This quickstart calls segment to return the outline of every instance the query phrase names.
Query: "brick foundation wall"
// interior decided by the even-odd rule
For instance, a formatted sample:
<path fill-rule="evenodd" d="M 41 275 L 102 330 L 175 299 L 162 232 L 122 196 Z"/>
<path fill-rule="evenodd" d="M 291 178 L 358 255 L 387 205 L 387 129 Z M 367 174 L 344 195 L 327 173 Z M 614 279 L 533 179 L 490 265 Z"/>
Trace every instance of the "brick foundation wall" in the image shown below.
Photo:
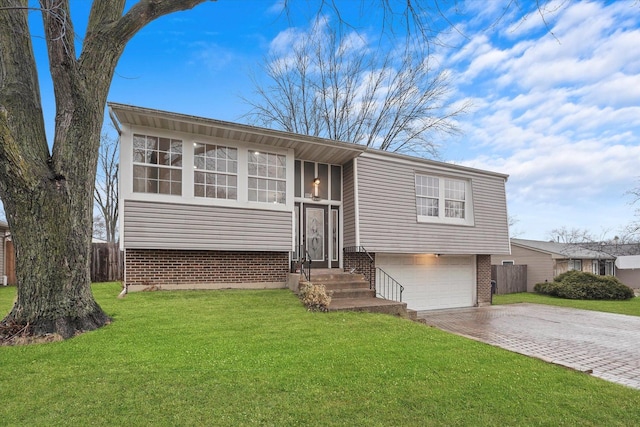
<path fill-rule="evenodd" d="M 477 280 L 477 299 L 478 305 L 485 305 L 490 304 L 491 300 L 491 255 L 477 255 L 477 270 L 476 274 Z"/>
<path fill-rule="evenodd" d="M 289 269 L 289 254 L 285 252 L 193 251 L 171 250 L 151 250 L 127 249 L 125 259 L 125 276 L 127 285 L 167 285 L 221 283 L 241 283 L 286 282 Z"/>
<path fill-rule="evenodd" d="M 373 259 L 373 263 L 367 254 L 363 252 L 359 252 L 343 251 L 343 270 L 346 272 L 350 272 L 352 268 L 358 273 L 363 274 L 368 281 L 375 287 L 376 276 L 375 267 L 375 253 L 368 253 Z"/>

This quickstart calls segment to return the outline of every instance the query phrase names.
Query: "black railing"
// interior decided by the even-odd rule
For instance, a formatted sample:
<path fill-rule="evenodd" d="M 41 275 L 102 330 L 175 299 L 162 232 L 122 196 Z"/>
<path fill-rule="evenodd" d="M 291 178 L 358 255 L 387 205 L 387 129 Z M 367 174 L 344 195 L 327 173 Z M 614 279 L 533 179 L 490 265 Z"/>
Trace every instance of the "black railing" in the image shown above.
<path fill-rule="evenodd" d="M 312 261 L 310 255 L 306 249 L 304 245 L 299 245 L 297 251 L 293 251 L 292 256 L 291 268 L 291 272 L 294 273 L 299 272 L 304 275 L 306 281 L 311 281 L 311 265 Z"/>
<path fill-rule="evenodd" d="M 376 294 L 385 299 L 402 302 L 402 295 L 404 288 L 401 284 L 394 279 L 383 270 L 377 266 L 376 271 Z"/>
<path fill-rule="evenodd" d="M 344 270 L 348 272 L 363 274 L 370 284 L 370 288 L 376 292 L 376 296 L 386 299 L 402 302 L 402 295 L 404 287 L 383 270 L 375 266 L 374 257 L 362 246 L 344 247 Z"/>

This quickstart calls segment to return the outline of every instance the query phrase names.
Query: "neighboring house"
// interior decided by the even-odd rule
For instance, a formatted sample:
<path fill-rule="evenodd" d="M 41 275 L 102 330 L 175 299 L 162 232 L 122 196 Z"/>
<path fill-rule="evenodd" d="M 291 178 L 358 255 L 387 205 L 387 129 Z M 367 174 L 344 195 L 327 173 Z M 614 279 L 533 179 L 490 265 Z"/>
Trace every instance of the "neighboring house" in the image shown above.
<path fill-rule="evenodd" d="M 618 279 L 628 286 L 634 289 L 640 289 L 640 243 L 626 244 L 609 244 L 611 243 L 601 245 L 601 250 L 605 252 L 616 256 L 615 265 L 615 274 Z"/>
<path fill-rule="evenodd" d="M 616 270 L 616 275 L 618 279 L 628 286 L 634 289 L 640 289 L 640 255 L 622 255 L 617 257 L 615 262 Z"/>
<path fill-rule="evenodd" d="M 616 256 L 606 252 L 597 245 L 588 246 L 576 244 L 561 243 L 552 241 L 541 241 L 512 238 L 511 243 L 511 256 L 497 255 L 492 255 L 492 265 L 527 265 L 527 292 L 533 292 L 535 284 L 547 281 L 551 281 L 557 276 L 572 269 L 600 275 L 615 275 L 615 263 Z"/>
<path fill-rule="evenodd" d="M 313 260 L 313 268 L 345 268 L 349 257 L 361 256 L 364 247 L 376 264 L 404 286 L 403 301 L 416 310 L 472 306 L 490 302 L 490 254 L 509 253 L 505 184 L 507 175 L 370 149 L 364 146 L 233 123 L 119 104 L 109 103 L 110 114 L 120 134 L 120 244 L 125 254 L 125 284 L 130 292 L 154 285 L 165 289 L 240 288 L 286 288 L 291 265 L 305 249 Z"/>

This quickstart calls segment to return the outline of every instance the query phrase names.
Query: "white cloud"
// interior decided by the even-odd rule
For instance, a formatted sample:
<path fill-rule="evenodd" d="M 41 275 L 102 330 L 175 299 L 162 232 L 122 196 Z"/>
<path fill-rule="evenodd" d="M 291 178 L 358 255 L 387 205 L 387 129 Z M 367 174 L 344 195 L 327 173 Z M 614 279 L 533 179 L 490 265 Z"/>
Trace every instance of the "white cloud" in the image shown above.
<path fill-rule="evenodd" d="M 236 54 L 226 48 L 222 47 L 216 43 L 202 42 L 197 42 L 190 45 L 193 50 L 192 57 L 187 64 L 194 66 L 199 66 L 204 65 L 209 70 L 217 71 L 223 69 L 238 58 Z"/>
<path fill-rule="evenodd" d="M 532 231 L 530 237 L 541 238 L 540 222 L 531 211 L 543 212 L 549 229 L 565 225 L 593 229 L 600 224 L 624 226 L 624 218 L 631 219 L 633 212 L 623 194 L 634 185 L 639 174 L 636 160 L 640 157 L 640 50 L 637 45 L 640 35 L 640 8 L 621 2 L 606 4 L 599 2 L 569 2 L 563 7 L 555 9 L 544 17 L 556 38 L 547 32 L 541 18 L 534 12 L 522 20 L 505 21 L 490 32 L 472 34 L 460 51 L 443 55 L 442 61 L 451 68 L 461 97 L 475 100 L 474 112 L 460 122 L 466 131 L 463 164 L 510 174 L 508 192 L 510 213 L 520 218 L 519 228 Z"/>
<path fill-rule="evenodd" d="M 286 2 L 285 0 L 276 0 L 267 10 L 267 14 L 277 15 L 281 14 L 285 12 Z"/>

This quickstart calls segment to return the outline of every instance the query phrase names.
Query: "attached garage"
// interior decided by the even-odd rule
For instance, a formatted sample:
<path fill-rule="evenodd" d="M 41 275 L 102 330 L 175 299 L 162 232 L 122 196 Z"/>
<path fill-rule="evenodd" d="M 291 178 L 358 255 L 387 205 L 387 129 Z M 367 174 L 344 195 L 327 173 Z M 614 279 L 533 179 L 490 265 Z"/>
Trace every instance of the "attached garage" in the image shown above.
<path fill-rule="evenodd" d="M 476 269 L 475 256 L 458 256 L 446 255 L 438 256 L 431 254 L 393 254 L 375 253 L 376 266 L 382 269 L 400 283 L 404 288 L 402 300 L 407 303 L 408 308 L 416 310 L 428 310 L 474 306 L 476 301 Z"/>

